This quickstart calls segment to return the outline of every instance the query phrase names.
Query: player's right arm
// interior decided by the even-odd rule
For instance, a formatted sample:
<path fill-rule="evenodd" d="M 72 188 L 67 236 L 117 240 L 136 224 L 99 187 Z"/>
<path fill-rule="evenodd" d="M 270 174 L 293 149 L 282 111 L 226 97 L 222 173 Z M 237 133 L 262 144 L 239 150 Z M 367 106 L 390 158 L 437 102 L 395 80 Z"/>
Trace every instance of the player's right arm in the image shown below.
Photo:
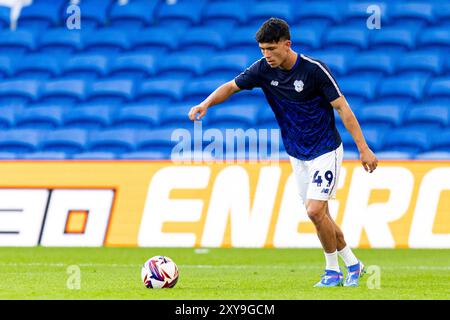
<path fill-rule="evenodd" d="M 215 105 L 219 104 L 225 101 L 233 94 L 241 90 L 236 84 L 235 80 L 231 80 L 217 88 L 214 92 L 209 95 L 203 102 L 196 106 L 192 107 L 189 113 L 189 119 L 193 121 L 201 119 L 206 113 L 208 108 Z"/>

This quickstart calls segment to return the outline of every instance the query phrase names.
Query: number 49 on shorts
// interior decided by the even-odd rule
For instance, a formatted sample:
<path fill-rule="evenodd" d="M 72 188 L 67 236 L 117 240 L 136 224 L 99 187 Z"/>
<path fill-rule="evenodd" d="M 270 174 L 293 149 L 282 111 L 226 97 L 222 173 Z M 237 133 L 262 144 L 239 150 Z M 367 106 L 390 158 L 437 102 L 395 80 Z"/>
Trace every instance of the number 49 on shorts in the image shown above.
<path fill-rule="evenodd" d="M 322 176 L 318 174 L 321 172 L 317 171 L 314 174 L 312 183 L 316 183 L 318 187 L 322 187 L 322 181 L 323 183 Z M 325 172 L 324 177 L 327 182 L 327 187 L 331 187 L 330 186 L 333 180 L 333 175 L 332 171 L 329 170 Z"/>

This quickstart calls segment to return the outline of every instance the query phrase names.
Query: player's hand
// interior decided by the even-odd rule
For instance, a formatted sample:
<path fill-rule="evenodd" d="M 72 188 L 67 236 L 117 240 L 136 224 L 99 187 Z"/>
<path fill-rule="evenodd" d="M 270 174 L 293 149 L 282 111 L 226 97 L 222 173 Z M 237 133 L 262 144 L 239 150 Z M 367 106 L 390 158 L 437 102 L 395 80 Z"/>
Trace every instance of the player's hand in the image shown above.
<path fill-rule="evenodd" d="M 360 152 L 360 159 L 362 164 L 364 168 L 367 172 L 372 173 L 376 168 L 378 164 L 378 160 L 373 152 L 368 148 Z"/>
<path fill-rule="evenodd" d="M 207 107 L 201 105 L 197 105 L 197 106 L 192 107 L 188 115 L 190 120 L 195 121 L 195 120 L 199 120 L 205 115 L 207 111 Z"/>

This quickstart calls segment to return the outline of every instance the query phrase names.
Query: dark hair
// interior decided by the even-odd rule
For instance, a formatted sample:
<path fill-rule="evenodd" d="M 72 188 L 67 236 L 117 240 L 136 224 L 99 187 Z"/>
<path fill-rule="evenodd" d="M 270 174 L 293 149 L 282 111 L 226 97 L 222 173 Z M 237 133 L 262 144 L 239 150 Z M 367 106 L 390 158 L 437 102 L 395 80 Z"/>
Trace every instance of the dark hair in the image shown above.
<path fill-rule="evenodd" d="M 289 26 L 286 21 L 278 18 L 271 18 L 264 22 L 257 32 L 255 37 L 258 43 L 269 43 L 278 42 L 281 40 L 290 40 L 290 35 Z"/>

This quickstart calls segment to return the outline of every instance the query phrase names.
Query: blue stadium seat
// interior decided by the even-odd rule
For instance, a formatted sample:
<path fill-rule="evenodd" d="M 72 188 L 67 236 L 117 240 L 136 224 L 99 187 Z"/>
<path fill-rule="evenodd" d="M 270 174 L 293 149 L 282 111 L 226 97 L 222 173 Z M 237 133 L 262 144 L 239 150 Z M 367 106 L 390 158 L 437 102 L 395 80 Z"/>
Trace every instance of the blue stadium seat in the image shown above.
<path fill-rule="evenodd" d="M 414 129 L 399 128 L 399 129 L 389 131 L 389 133 L 383 141 L 382 146 L 382 151 L 391 151 L 408 152 L 414 154 L 421 152 L 429 151 L 430 141 L 431 139 L 428 132 L 414 130 Z"/>
<path fill-rule="evenodd" d="M 427 25 L 431 25 L 434 23 L 433 4 L 429 3 L 422 2 L 410 3 L 403 2 L 401 3 L 395 3 L 390 6 L 389 14 L 392 22 L 396 25 L 403 26 L 407 26 L 415 28 L 418 27 L 423 27 Z"/>
<path fill-rule="evenodd" d="M 0 152 L 0 160 L 16 160 L 18 158 L 18 154 L 17 154 L 13 152 Z"/>
<path fill-rule="evenodd" d="M 279 2 L 274 5 L 274 3 L 270 1 L 265 2 L 255 2 L 248 11 L 248 15 L 247 19 L 246 24 L 249 25 L 259 26 L 267 20 L 273 17 L 281 18 L 289 23 L 293 23 L 293 11 L 289 2 Z"/>
<path fill-rule="evenodd" d="M 94 102 L 99 102 L 107 104 L 116 105 L 128 101 L 132 101 L 135 95 L 135 86 L 132 80 L 126 79 L 114 79 L 110 80 L 106 79 L 107 80 L 99 80 L 92 82 L 90 88 L 89 92 L 87 96 L 87 101 Z"/>
<path fill-rule="evenodd" d="M 120 5 L 117 1 L 112 7 L 109 16 L 109 22 L 112 27 L 121 28 L 128 30 L 139 29 L 151 25 L 154 21 L 154 15 L 155 9 L 158 3 L 158 0 L 148 0 L 144 2 L 136 2 L 132 1 L 125 5 Z"/>
<path fill-rule="evenodd" d="M 366 26 L 369 16 L 374 13 L 374 9 L 377 10 L 379 9 L 381 14 L 381 22 L 382 26 L 390 23 L 390 18 L 387 14 L 387 8 L 386 3 L 382 2 L 374 1 L 352 1 L 347 3 L 343 3 L 344 8 L 341 11 L 342 17 L 342 21 L 345 21 L 345 25 L 350 26 L 358 26 L 356 27 Z M 370 6 L 377 6 L 375 8 Z M 368 9 L 370 12 L 369 14 Z"/>
<path fill-rule="evenodd" d="M 360 155 L 359 152 L 354 151 L 344 150 L 343 159 L 344 160 L 358 160 L 360 159 Z"/>
<path fill-rule="evenodd" d="M 0 134 L 0 150 L 3 152 L 10 152 L 20 154 L 26 153 L 33 152 L 38 149 L 39 142 L 42 134 L 42 132 L 37 130 L 29 129 L 11 129 L 13 130 L 1 131 Z"/>
<path fill-rule="evenodd" d="M 394 65 L 391 55 L 379 53 L 369 53 L 355 54 L 348 66 L 348 71 L 349 75 L 369 76 L 387 76 L 393 73 Z"/>
<path fill-rule="evenodd" d="M 113 111 L 111 107 L 107 105 L 94 105 L 75 106 L 68 110 L 65 114 L 63 118 L 63 123 L 65 128 L 69 128 L 92 129 L 99 129 L 108 127 L 111 123 L 112 115 Z"/>
<path fill-rule="evenodd" d="M 6 29 L 10 27 L 10 8 L 4 6 L 0 6 L 0 29 Z"/>
<path fill-rule="evenodd" d="M 416 154 L 415 159 L 418 160 L 443 160 L 448 161 L 450 158 L 450 152 L 446 151 L 429 151 L 431 152 L 427 152 Z"/>
<path fill-rule="evenodd" d="M 149 129 L 159 126 L 160 109 L 158 106 L 154 105 L 138 104 L 133 105 L 128 105 L 121 108 L 120 109 L 114 118 L 112 125 L 117 128 Z"/>
<path fill-rule="evenodd" d="M 146 54 L 124 54 L 117 57 L 111 62 L 111 66 L 109 70 L 108 78 L 127 78 L 139 81 L 145 78 L 153 76 L 155 73 L 155 60 L 152 55 Z"/>
<path fill-rule="evenodd" d="M 4 31 L 0 31 L 0 50 L 3 54 L 11 56 L 16 56 L 20 55 L 29 51 L 33 51 L 36 47 L 36 43 L 33 35 L 30 31 L 24 30 L 17 30 L 13 31 L 7 30 L 8 31 L 2 30 Z"/>
<path fill-rule="evenodd" d="M 209 113 L 209 125 L 214 126 L 246 127 L 246 128 L 254 126 L 257 123 L 258 115 L 261 111 L 259 106 L 253 104 L 241 105 L 232 104 L 228 104 L 219 107 L 210 109 Z"/>
<path fill-rule="evenodd" d="M 363 133 L 367 143 L 372 150 L 378 152 L 382 147 L 382 141 L 386 135 L 386 131 L 383 131 L 378 128 L 373 127 L 371 128 L 367 128 L 363 129 Z M 351 152 L 355 152 L 359 154 L 357 147 L 350 133 L 346 130 L 340 132 L 340 133 L 343 144 L 344 149 L 344 153 L 348 151 Z"/>
<path fill-rule="evenodd" d="M 332 50 L 328 51 L 324 50 L 325 51 L 313 51 L 306 55 L 306 56 L 311 58 L 315 60 L 318 60 L 327 66 L 331 71 L 333 75 L 344 75 L 348 73 L 348 61 L 352 61 L 353 55 L 349 55 L 336 51 Z"/>
<path fill-rule="evenodd" d="M 256 33 L 259 29 L 255 27 L 237 27 L 225 38 L 226 46 L 228 53 L 236 53 L 240 54 L 244 52 L 250 55 L 254 56 L 261 55 L 260 50 L 255 38 Z"/>
<path fill-rule="evenodd" d="M 141 53 L 159 55 L 163 55 L 175 50 L 178 46 L 178 42 L 180 31 L 179 29 L 174 30 L 160 27 L 158 28 L 154 28 L 142 29 L 136 32 L 130 36 L 130 49 L 135 53 Z"/>
<path fill-rule="evenodd" d="M 68 78 L 77 78 L 86 80 L 90 80 L 95 78 L 99 78 L 105 76 L 109 71 L 109 60 L 106 56 L 98 54 L 83 54 L 79 55 L 76 55 L 69 58 L 62 64 L 61 77 Z"/>
<path fill-rule="evenodd" d="M 15 60 L 13 57 L 7 56 L 0 56 L 0 78 L 6 78 L 11 77 L 14 72 Z"/>
<path fill-rule="evenodd" d="M 191 26 L 200 24 L 202 16 L 202 10 L 204 6 L 204 2 L 201 1 L 191 2 L 181 2 L 171 5 L 166 3 L 162 4 L 156 12 L 156 17 L 158 25 L 162 27 L 169 27 L 175 29 L 183 29 L 185 30 Z"/>
<path fill-rule="evenodd" d="M 445 61 L 444 60 L 443 73 L 444 73 L 448 76 L 450 76 L 450 59 L 449 57 L 444 55 Z"/>
<path fill-rule="evenodd" d="M 79 5 L 81 14 L 81 26 L 82 30 L 91 30 L 96 29 L 102 27 L 106 25 L 108 20 L 107 13 L 111 5 L 111 1 L 84 0 L 82 0 Z"/>
<path fill-rule="evenodd" d="M 186 79 L 200 75 L 202 72 L 203 65 L 205 61 L 204 57 L 197 55 L 179 53 L 175 53 L 170 55 L 165 58 L 160 60 L 156 67 L 158 76 L 160 78 L 166 78 L 168 79 L 173 78 L 182 79 Z M 208 60 L 210 57 L 208 54 Z"/>
<path fill-rule="evenodd" d="M 424 88 L 426 82 L 426 78 L 419 77 L 401 76 L 394 76 L 396 77 L 391 77 L 380 80 L 379 85 L 377 89 L 377 96 L 385 98 L 399 99 L 397 100 L 401 101 L 406 101 L 413 100 L 417 101 L 421 100 Z"/>
<path fill-rule="evenodd" d="M 450 108 L 444 104 L 440 105 L 426 103 L 421 105 L 413 105 L 408 108 L 403 119 L 403 124 L 408 126 L 412 125 L 423 124 L 423 125 L 428 124 L 437 126 L 443 128 L 448 127 L 450 123 Z"/>
<path fill-rule="evenodd" d="M 355 52 L 365 50 L 368 46 L 368 35 L 365 29 L 358 28 L 340 27 L 336 27 L 331 29 L 324 35 L 323 42 L 323 47 L 329 50 L 341 50 L 345 52 Z"/>
<path fill-rule="evenodd" d="M 134 151 L 135 145 L 136 131 L 131 129 L 109 129 L 111 130 L 97 131 L 92 132 L 89 136 L 88 147 L 89 151 L 104 152 L 111 152 L 117 154 Z"/>
<path fill-rule="evenodd" d="M 43 53 L 50 54 L 71 54 L 81 49 L 82 40 L 80 32 L 75 30 L 70 30 L 70 32 L 65 28 L 59 28 L 57 29 L 47 30 L 39 37 L 38 46 L 38 50 Z"/>
<path fill-rule="evenodd" d="M 225 43 L 221 33 L 217 31 L 212 29 L 207 29 L 198 27 L 196 28 L 192 28 L 190 29 L 180 37 L 178 45 L 178 50 L 182 52 L 189 53 L 199 53 L 205 55 L 224 49 Z"/>
<path fill-rule="evenodd" d="M 1 129 L 5 129 L 13 127 L 15 124 L 16 115 L 18 115 L 22 112 L 23 108 L 23 107 L 18 106 L 20 107 L 13 107 L 1 108 L 0 111 L 0 127 Z"/>
<path fill-rule="evenodd" d="M 362 78 L 357 76 L 358 77 L 346 77 L 341 80 L 338 80 L 338 85 L 340 88 L 343 95 L 349 98 L 354 97 L 367 101 L 373 100 L 375 97 L 376 82 L 377 78 L 372 78 L 366 77 Z"/>
<path fill-rule="evenodd" d="M 374 104 L 368 105 L 358 110 L 357 115 L 358 120 L 362 126 L 369 125 L 374 125 L 381 128 L 386 129 L 398 126 L 402 123 L 402 119 L 405 108 L 401 105 L 397 104 L 379 104 Z"/>
<path fill-rule="evenodd" d="M 435 133 L 435 134 L 431 136 L 431 142 L 430 151 L 449 152 L 450 148 L 450 129 L 445 129 L 447 130 L 440 130 L 436 132 Z"/>
<path fill-rule="evenodd" d="M 58 59 L 45 54 L 35 54 L 31 55 L 26 55 L 21 58 L 19 63 L 17 63 L 14 72 L 14 78 L 19 79 L 30 79 L 43 80 L 58 76 L 60 69 Z"/>
<path fill-rule="evenodd" d="M 64 111 L 63 107 L 59 107 L 55 106 L 51 107 L 49 106 L 47 107 L 37 107 L 27 108 L 22 111 L 17 117 L 16 122 L 16 127 L 24 129 L 54 129 L 58 127 L 62 124 L 62 116 Z"/>
<path fill-rule="evenodd" d="M 205 59 L 202 72 L 208 76 L 222 77 L 226 78 L 231 76 L 230 80 L 234 78 L 246 69 L 254 61 L 250 61 L 249 56 L 245 54 L 220 54 L 212 57 L 208 59 Z"/>
<path fill-rule="evenodd" d="M 163 108 L 164 111 L 160 113 L 160 127 L 168 127 L 173 126 L 173 127 L 177 126 L 184 127 L 191 126 L 192 124 L 188 117 L 188 114 L 192 106 L 187 103 L 181 103 L 177 104 L 171 105 L 169 108 Z M 204 117 L 206 123 L 210 120 L 209 117 Z"/>
<path fill-rule="evenodd" d="M 415 156 L 416 152 L 412 151 L 398 151 L 392 150 L 394 151 L 383 151 L 377 152 L 377 158 L 380 160 L 406 160 L 413 159 Z"/>
<path fill-rule="evenodd" d="M 223 1 L 217 2 L 208 3 L 206 8 L 204 10 L 202 19 L 207 26 L 217 28 L 217 30 L 229 30 L 238 25 L 243 25 L 247 18 L 247 11 L 244 9 L 247 8 L 240 3 L 229 1 Z"/>
<path fill-rule="evenodd" d="M 395 68 L 395 72 L 404 75 L 414 73 L 416 74 L 419 73 L 424 77 L 428 76 L 441 74 L 443 70 L 443 62 L 440 56 L 432 53 L 415 51 L 405 55 L 398 56 L 397 61 Z"/>
<path fill-rule="evenodd" d="M 125 160 L 163 160 L 168 159 L 170 158 L 170 154 L 166 152 L 160 151 L 146 151 L 142 152 L 135 152 L 125 153 L 120 155 L 120 159 Z M 1 158 L 1 153 L 0 156 Z"/>
<path fill-rule="evenodd" d="M 227 82 L 231 80 L 227 78 L 217 78 L 211 77 L 213 78 L 205 78 L 201 80 L 194 80 L 190 81 L 184 86 L 183 91 L 183 97 L 184 101 L 197 101 L 198 104 L 207 97 L 215 90 L 220 86 Z"/>
<path fill-rule="evenodd" d="M 322 39 L 324 32 L 324 27 L 315 26 L 317 27 L 309 26 L 298 26 L 290 28 L 291 37 L 292 45 L 294 48 L 298 46 L 301 52 L 306 51 L 316 50 L 322 47 Z"/>
<path fill-rule="evenodd" d="M 437 102 L 441 101 L 445 101 L 450 102 L 450 77 L 442 77 L 438 78 L 435 78 L 431 80 L 427 87 L 425 94 L 428 101 L 432 100 Z"/>
<path fill-rule="evenodd" d="M 45 133 L 39 146 L 39 150 L 47 152 L 63 152 L 67 154 L 72 154 L 81 152 L 85 149 L 88 139 L 88 135 L 87 131 L 80 129 L 59 129 L 57 130 L 52 130 Z"/>
<path fill-rule="evenodd" d="M 293 16 L 294 22 L 299 21 L 301 25 L 316 26 L 323 26 L 327 27 L 333 25 L 339 24 L 341 21 L 341 16 L 342 8 L 341 4 L 335 2 L 331 3 L 327 1 L 317 1 L 319 2 L 302 3 L 298 9 L 293 10 Z M 293 1 L 293 8 L 299 6 L 297 2 Z"/>
<path fill-rule="evenodd" d="M 447 54 L 450 48 L 450 30 L 436 27 L 437 28 L 430 28 L 423 30 L 420 34 L 418 38 L 418 48 L 433 51 L 440 52 L 443 54 Z"/>
<path fill-rule="evenodd" d="M 35 101 L 39 98 L 41 86 L 40 82 L 36 80 L 11 80 L 9 81 L 4 81 L 0 82 L 0 103 L 8 102 L 9 103 L 27 103 L 33 101 Z"/>
<path fill-rule="evenodd" d="M 388 26 L 380 29 L 375 32 L 370 33 L 369 43 L 370 51 L 375 52 L 381 52 L 387 54 L 402 54 L 415 48 L 417 31 L 416 30 L 404 27 L 396 27 Z"/>
<path fill-rule="evenodd" d="M 78 153 L 71 155 L 71 159 L 76 160 L 112 160 L 117 159 L 117 154 L 116 154 L 112 152 L 81 152 L 83 153 Z"/>
<path fill-rule="evenodd" d="M 167 104 L 171 102 L 180 100 L 182 96 L 182 90 L 185 85 L 185 80 L 149 80 L 142 83 L 139 87 L 136 94 L 135 101 L 143 102 Z"/>
<path fill-rule="evenodd" d="M 38 151 L 40 152 L 28 153 L 24 154 L 20 157 L 21 159 L 32 160 L 66 160 L 70 156 L 63 152 L 44 152 Z"/>
<path fill-rule="evenodd" d="M 158 151 L 170 155 L 173 148 L 177 143 L 176 141 L 172 141 L 171 139 L 173 131 L 172 129 L 158 129 L 154 130 L 139 130 L 136 135 L 136 145 L 137 151 L 149 151 L 153 152 Z"/>
<path fill-rule="evenodd" d="M 85 81 L 81 80 L 73 79 L 72 80 L 68 79 L 69 80 L 55 80 L 47 81 L 43 84 L 42 89 L 42 93 L 40 97 L 40 101 L 44 101 L 48 103 L 53 103 L 63 105 L 70 105 L 76 102 L 79 102 L 84 100 L 86 96 L 86 85 Z"/>
<path fill-rule="evenodd" d="M 433 5 L 433 10 L 435 17 L 436 21 L 436 25 L 440 27 L 447 28 L 450 26 L 450 3 L 446 2 L 435 2 Z"/>
<path fill-rule="evenodd" d="M 59 25 L 62 17 L 60 14 L 61 6 L 61 2 L 51 3 L 42 2 L 38 2 L 28 6 L 22 8 L 18 22 L 18 26 L 21 28 L 25 28 L 29 29 L 40 30 L 48 29 L 55 26 Z"/>
<path fill-rule="evenodd" d="M 112 54 L 117 54 L 127 50 L 129 47 L 129 42 L 126 33 L 117 29 L 104 29 L 100 30 L 97 30 L 83 35 L 83 51 L 93 53 L 98 53 L 111 55 Z"/>

